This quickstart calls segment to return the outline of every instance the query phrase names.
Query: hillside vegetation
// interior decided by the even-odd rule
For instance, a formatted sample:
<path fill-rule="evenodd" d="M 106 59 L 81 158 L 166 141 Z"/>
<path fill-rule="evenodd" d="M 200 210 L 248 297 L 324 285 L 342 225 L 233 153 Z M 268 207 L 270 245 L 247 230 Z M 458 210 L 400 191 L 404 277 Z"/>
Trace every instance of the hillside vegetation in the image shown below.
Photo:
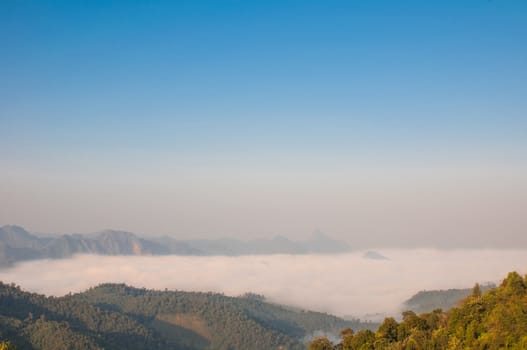
<path fill-rule="evenodd" d="M 412 311 L 407 311 L 402 314 L 402 321 L 398 322 L 392 318 L 386 318 L 375 333 L 370 330 L 364 330 L 355 332 L 351 329 L 344 329 L 341 333 L 341 342 L 334 346 L 327 338 L 317 338 L 309 344 L 309 350 L 331 350 L 335 349 L 350 350 L 402 349 L 406 350 L 421 349 L 447 349 L 451 350 L 472 349 L 527 349 L 527 278 L 522 278 L 517 272 L 510 272 L 498 288 L 488 290 L 483 295 L 479 286 L 475 284 L 471 294 L 460 305 L 447 312 L 439 310 L 418 315 Z"/>
<path fill-rule="evenodd" d="M 304 339 L 316 331 L 338 334 L 339 329 L 348 327 L 363 328 L 377 326 L 373 324 L 347 321 L 327 314 L 292 309 L 265 302 L 262 297 L 250 294 L 242 297 L 228 297 L 220 294 L 146 290 L 130 287 L 123 284 L 104 284 L 82 293 L 60 297 L 49 297 L 24 291 L 15 285 L 0 283 L 0 340 L 9 340 L 18 350 L 33 349 L 51 350 L 66 349 L 174 349 L 189 350 L 208 349 L 229 350 L 245 349 L 264 350 L 281 348 L 295 350 L 305 349 Z"/>

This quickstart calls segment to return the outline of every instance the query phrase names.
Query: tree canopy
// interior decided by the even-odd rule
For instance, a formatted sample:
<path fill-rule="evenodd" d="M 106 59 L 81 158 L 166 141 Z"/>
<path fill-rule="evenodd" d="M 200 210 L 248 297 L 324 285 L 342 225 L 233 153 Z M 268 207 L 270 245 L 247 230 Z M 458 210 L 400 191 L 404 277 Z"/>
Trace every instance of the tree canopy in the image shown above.
<path fill-rule="evenodd" d="M 527 277 L 522 277 L 516 272 L 510 272 L 499 287 L 489 290 L 482 294 L 480 286 L 476 284 L 472 290 L 472 294 L 465 298 L 460 305 L 447 312 L 438 309 L 431 312 L 418 315 L 412 311 L 403 312 L 401 322 L 397 322 L 394 318 L 386 318 L 375 333 L 368 330 L 362 330 L 356 333 L 350 330 L 341 331 L 342 341 L 330 349 L 347 350 L 378 350 L 400 349 L 404 350 L 419 349 L 446 349 L 450 350 L 475 349 L 497 350 L 502 349 L 527 349 Z M 317 345 L 325 341 L 316 339 Z"/>

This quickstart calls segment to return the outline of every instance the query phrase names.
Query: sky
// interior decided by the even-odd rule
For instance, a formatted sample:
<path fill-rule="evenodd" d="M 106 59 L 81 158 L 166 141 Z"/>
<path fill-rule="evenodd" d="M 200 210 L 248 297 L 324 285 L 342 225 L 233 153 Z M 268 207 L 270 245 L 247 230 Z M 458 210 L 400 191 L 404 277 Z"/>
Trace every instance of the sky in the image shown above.
<path fill-rule="evenodd" d="M 168 234 L 183 238 L 237 237 L 246 239 L 279 235 L 302 239 L 317 228 L 356 247 L 527 247 L 527 44 L 527 2 L 520 0 L 440 1 L 197 1 L 50 1 L 8 0 L 0 2 L 0 224 L 17 224 L 41 233 L 92 232 L 108 228 L 126 230 L 148 235 Z"/>

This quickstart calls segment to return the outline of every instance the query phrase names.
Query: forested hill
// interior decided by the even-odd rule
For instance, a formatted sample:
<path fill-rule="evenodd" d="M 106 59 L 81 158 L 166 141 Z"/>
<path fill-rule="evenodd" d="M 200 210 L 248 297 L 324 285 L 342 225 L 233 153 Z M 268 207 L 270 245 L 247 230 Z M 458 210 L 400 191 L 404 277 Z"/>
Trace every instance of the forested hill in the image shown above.
<path fill-rule="evenodd" d="M 192 347 L 218 349 L 272 349 L 282 345 L 287 349 L 304 349 L 303 339 L 317 330 L 337 334 L 341 328 L 340 325 L 345 324 L 361 328 L 375 328 L 376 324 L 348 321 L 322 313 L 294 310 L 283 306 L 267 303 L 260 297 L 253 295 L 241 297 L 228 297 L 221 294 L 160 291 L 132 288 L 122 284 L 105 284 L 74 296 L 77 300 L 119 311 L 145 321 L 154 329 L 166 336 L 180 332 L 191 335 L 185 344 Z"/>
<path fill-rule="evenodd" d="M 91 304 L 76 300 L 70 296 L 55 298 L 26 292 L 15 286 L 1 283 L 0 288 L 0 338 L 9 339 L 19 350 L 28 349 L 100 349 L 105 348 L 112 349 L 154 349 L 163 347 L 167 344 L 150 329 L 146 327 L 139 321 L 122 313 L 102 309 Z"/>
<path fill-rule="evenodd" d="M 414 295 L 404 303 L 403 310 L 410 310 L 419 313 L 423 313 L 430 312 L 436 309 L 448 310 L 456 306 L 465 298 L 471 294 L 472 290 L 471 288 L 466 288 L 462 289 L 454 289 L 440 290 L 420 291 Z M 480 286 L 482 293 L 497 286 L 491 283 L 490 283 Z"/>
<path fill-rule="evenodd" d="M 479 285 L 475 285 L 471 294 L 460 305 L 447 312 L 439 310 L 418 315 L 412 311 L 403 312 L 403 319 L 399 324 L 394 318 L 386 318 L 375 333 L 369 330 L 355 331 L 351 329 L 345 329 L 341 332 L 342 342 L 336 345 L 331 344 L 327 338 L 316 338 L 309 346 L 309 350 L 351 350 L 360 349 L 364 350 L 393 349 L 447 349 L 451 350 L 472 349 L 527 349 L 527 277 L 523 278 L 516 272 L 510 272 L 498 288 L 491 289 L 482 294 Z"/>
<path fill-rule="evenodd" d="M 281 306 L 267 303 L 260 296 L 227 297 L 222 294 L 160 291 L 133 288 L 122 284 L 104 284 L 82 293 L 60 297 L 48 297 L 24 291 L 14 285 L 0 284 L 0 340 L 8 340 L 20 350 L 29 349 L 173 349 L 191 350 L 206 349 L 255 349 L 305 349 L 305 337 L 311 337 L 314 331 L 331 332 L 336 335 L 341 328 L 352 327 L 359 329 L 366 327 L 377 327 L 373 324 L 346 321 L 327 314 L 296 310 Z"/>

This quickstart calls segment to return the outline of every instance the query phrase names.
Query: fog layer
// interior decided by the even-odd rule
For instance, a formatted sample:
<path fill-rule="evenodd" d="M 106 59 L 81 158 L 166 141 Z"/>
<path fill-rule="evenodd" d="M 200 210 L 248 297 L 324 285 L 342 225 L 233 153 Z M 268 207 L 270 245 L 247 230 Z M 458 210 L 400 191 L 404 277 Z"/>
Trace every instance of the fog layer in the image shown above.
<path fill-rule="evenodd" d="M 527 270 L 527 250 L 459 250 L 449 251 L 420 249 L 416 250 L 380 250 L 390 260 L 371 260 L 363 257 L 364 252 L 339 255 L 277 255 L 230 257 L 143 256 L 125 257 L 92 256 L 84 255 L 65 260 L 45 260 L 23 263 L 12 268 L 0 271 L 0 280 L 9 283 L 14 282 L 24 289 L 49 295 L 61 295 L 71 292 L 78 292 L 103 282 L 123 282 L 134 286 L 158 289 L 174 289 L 190 291 L 213 291 L 235 296 L 249 291 L 262 294 L 272 301 L 340 315 L 352 315 L 359 317 L 369 314 L 382 313 L 398 315 L 401 303 L 420 290 L 472 287 L 474 282 L 498 282 L 508 272 L 514 270 L 524 274 Z"/>

